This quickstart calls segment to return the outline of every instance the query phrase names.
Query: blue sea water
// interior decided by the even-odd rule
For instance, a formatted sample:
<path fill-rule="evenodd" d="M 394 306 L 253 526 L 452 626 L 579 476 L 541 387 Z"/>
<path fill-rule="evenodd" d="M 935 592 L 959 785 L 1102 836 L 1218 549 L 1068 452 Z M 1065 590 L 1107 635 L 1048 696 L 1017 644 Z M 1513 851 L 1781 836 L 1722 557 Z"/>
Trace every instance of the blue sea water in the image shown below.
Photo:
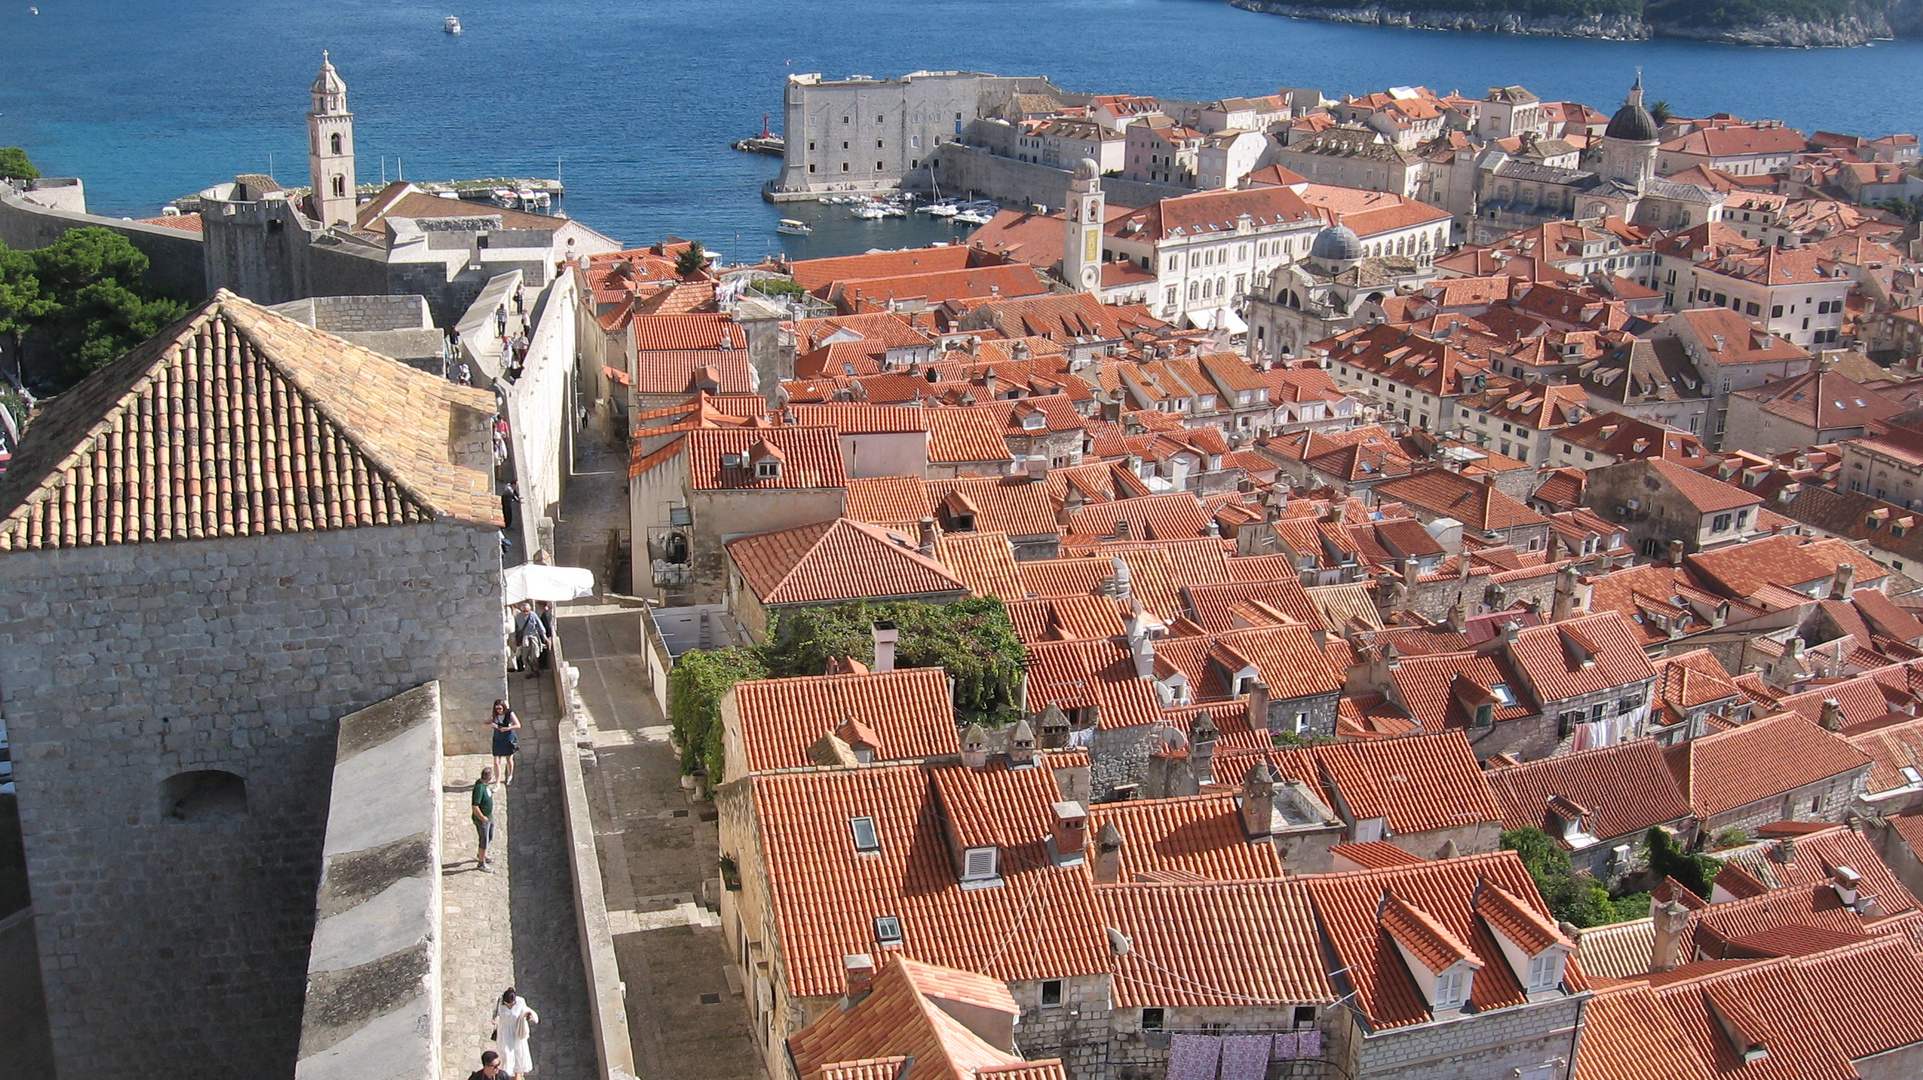
<path fill-rule="evenodd" d="M 1413 83 L 1478 95 L 1489 85 L 1521 83 L 1545 98 L 1614 107 L 1641 66 L 1650 94 L 1683 116 L 1721 111 L 1867 135 L 1923 129 L 1923 41 L 1880 43 L 1863 49 L 1769 50 L 1673 41 L 1626 43 L 1380 29 L 1302 21 L 1240 11 L 1216 0 L 472 0 L 169 0 L 37 0 L 0 0 L 0 145 L 23 144 L 47 174 L 83 176 L 95 212 L 134 217 L 238 173 L 272 170 L 284 183 L 304 183 L 307 89 L 326 48 L 349 84 L 361 180 L 471 177 L 564 175 L 567 213 L 617 238 L 642 243 L 669 233 L 699 239 L 724 253 L 748 258 L 783 246 L 803 255 L 940 239 L 950 227 L 926 220 L 861 223 L 822 207 L 815 237 L 777 237 L 772 226 L 785 213 L 757 196 L 777 161 L 728 148 L 780 109 L 786 73 L 889 76 L 920 68 L 1049 75 L 1067 89 L 1208 98 L 1309 85 L 1331 96 Z M 467 31 L 458 38 L 441 32 L 445 15 L 459 15 Z"/>

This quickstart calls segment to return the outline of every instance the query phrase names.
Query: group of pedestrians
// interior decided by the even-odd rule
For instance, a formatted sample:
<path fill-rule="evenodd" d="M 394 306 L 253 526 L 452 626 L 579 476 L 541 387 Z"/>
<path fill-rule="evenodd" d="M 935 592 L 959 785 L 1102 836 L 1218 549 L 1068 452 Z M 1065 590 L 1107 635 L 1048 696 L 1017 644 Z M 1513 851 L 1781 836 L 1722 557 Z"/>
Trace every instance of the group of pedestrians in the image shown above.
<path fill-rule="evenodd" d="M 471 791 L 471 815 L 477 835 L 476 869 L 492 873 L 490 850 L 496 831 L 495 784 L 511 786 L 522 723 L 506 700 L 495 700 L 488 723 L 494 765 L 483 767 Z M 471 1074 L 470 1079 L 493 1080 L 504 1077 L 522 1078 L 532 1069 L 530 1039 L 533 1027 L 539 1023 L 539 1016 L 512 986 L 503 992 L 496 1006 L 491 1038 L 501 1049 L 483 1052 L 480 1069 Z"/>

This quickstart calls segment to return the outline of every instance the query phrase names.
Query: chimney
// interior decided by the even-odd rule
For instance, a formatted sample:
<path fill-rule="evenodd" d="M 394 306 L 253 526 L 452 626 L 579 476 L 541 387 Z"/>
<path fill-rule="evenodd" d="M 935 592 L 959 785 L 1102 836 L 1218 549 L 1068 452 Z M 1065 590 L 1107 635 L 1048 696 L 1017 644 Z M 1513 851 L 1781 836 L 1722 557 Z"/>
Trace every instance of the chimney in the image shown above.
<path fill-rule="evenodd" d="M 987 739 L 985 731 L 977 724 L 971 723 L 964 732 L 961 745 L 961 760 L 964 767 L 980 770 L 986 767 L 987 759 Z"/>
<path fill-rule="evenodd" d="M 1129 522 L 1125 519 L 1119 519 L 1114 523 L 1113 530 L 1114 538 L 1118 541 L 1127 541 L 1131 539 L 1131 532 Z"/>
<path fill-rule="evenodd" d="M 1087 843 L 1086 829 L 1087 810 L 1080 802 L 1072 801 L 1055 802 L 1052 807 L 1053 820 L 1050 838 L 1056 859 L 1062 861 L 1074 860 L 1083 858 Z"/>
<path fill-rule="evenodd" d="M 1804 653 L 1805 644 L 1800 635 L 1792 635 L 1784 644 L 1784 654 L 1788 659 L 1800 660 Z"/>
<path fill-rule="evenodd" d="M 1684 543 L 1681 539 L 1674 539 L 1669 541 L 1668 548 L 1668 561 L 1670 566 L 1679 566 L 1683 565 Z"/>
<path fill-rule="evenodd" d="M 1415 588 L 1419 582 L 1420 570 L 1419 563 L 1413 558 L 1404 557 L 1400 561 L 1399 569 L 1403 583 L 1410 589 Z"/>
<path fill-rule="evenodd" d="M 845 980 L 846 987 L 843 1008 L 849 1008 L 863 1000 L 872 990 L 875 973 L 875 964 L 870 954 L 849 954 L 844 956 Z"/>
<path fill-rule="evenodd" d="M 1845 562 L 1837 564 L 1830 594 L 1830 600 L 1841 601 L 1849 599 L 1853 587 L 1854 573 L 1854 568 L 1853 564 Z"/>
<path fill-rule="evenodd" d="M 1031 454 L 1027 461 L 1027 475 L 1034 480 L 1045 479 L 1048 469 L 1048 458 L 1038 454 Z"/>
<path fill-rule="evenodd" d="M 1774 853 L 1776 861 L 1783 865 L 1793 865 L 1795 861 L 1795 842 L 1793 836 L 1785 836 L 1779 839 Z"/>
<path fill-rule="evenodd" d="M 1130 645 L 1136 676 L 1141 679 L 1153 679 L 1156 656 L 1156 649 L 1153 638 L 1143 626 L 1131 619 Z"/>
<path fill-rule="evenodd" d="M 884 620 L 873 623 L 871 630 L 874 650 L 874 662 L 870 670 L 877 673 L 895 670 L 896 648 L 899 638 L 899 631 L 895 623 Z"/>
<path fill-rule="evenodd" d="M 939 534 L 934 517 L 921 517 L 918 523 L 918 539 L 917 548 L 920 554 L 930 558 L 934 558 Z"/>
<path fill-rule="evenodd" d="M 1020 766 L 1033 764 L 1035 757 L 1035 732 L 1025 718 L 1017 721 L 1010 734 L 1010 740 L 1007 752 L 1007 760 L 1011 766 Z"/>
<path fill-rule="evenodd" d="M 1566 566 L 1557 575 L 1552 604 L 1552 621 L 1559 622 L 1571 618 L 1574 610 L 1575 589 L 1578 573 L 1574 566 Z"/>
<path fill-rule="evenodd" d="M 1658 903 L 1652 900 L 1651 911 L 1654 934 L 1650 962 L 1651 972 L 1667 972 L 1683 965 L 1689 919 L 1689 909 L 1673 899 L 1665 903 Z"/>
<path fill-rule="evenodd" d="M 1839 731 L 1843 725 L 1843 716 L 1838 699 L 1834 698 L 1827 698 L 1822 703 L 1819 723 L 1824 729 L 1834 732 Z"/>
<path fill-rule="evenodd" d="M 1840 901 L 1847 907 L 1856 909 L 1859 903 L 1861 882 L 1860 875 L 1848 866 L 1838 865 L 1832 871 L 1832 886 Z"/>
<path fill-rule="evenodd" d="M 1189 734 L 1191 753 L 1190 761 L 1194 779 L 1198 786 L 1213 782 L 1212 769 L 1213 751 L 1219 732 L 1208 712 L 1204 711 L 1197 714 L 1191 726 Z"/>
<path fill-rule="evenodd" d="M 1112 820 L 1104 823 L 1097 836 L 1094 878 L 1095 883 L 1115 883 L 1119 879 L 1121 867 L 1121 853 L 1125 839 Z"/>
<path fill-rule="evenodd" d="M 1452 631 L 1460 633 L 1466 629 L 1466 603 L 1459 597 L 1456 602 L 1452 605 L 1447 614 L 1447 624 Z"/>
<path fill-rule="evenodd" d="M 1251 840 L 1271 836 L 1274 801 L 1274 777 L 1265 759 L 1259 761 L 1246 773 L 1241 810 L 1245 834 Z"/>
<path fill-rule="evenodd" d="M 1247 695 L 1246 710 L 1247 721 L 1252 731 L 1267 731 L 1269 727 L 1269 689 L 1264 681 L 1258 680 L 1252 681 Z"/>

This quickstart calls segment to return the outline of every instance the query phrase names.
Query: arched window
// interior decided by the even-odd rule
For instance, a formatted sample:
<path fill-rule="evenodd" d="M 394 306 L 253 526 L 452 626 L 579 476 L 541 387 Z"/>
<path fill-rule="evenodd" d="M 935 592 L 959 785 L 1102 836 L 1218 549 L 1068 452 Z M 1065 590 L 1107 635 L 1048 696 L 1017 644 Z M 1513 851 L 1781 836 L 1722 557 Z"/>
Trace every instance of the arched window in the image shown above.
<path fill-rule="evenodd" d="M 163 820 L 191 822 L 243 818 L 247 815 L 246 781 L 238 775 L 220 770 L 197 770 L 176 774 L 162 782 L 160 793 L 160 812 Z"/>
<path fill-rule="evenodd" d="M 332 155 L 340 155 L 342 152 L 343 143 L 341 134 L 335 133 L 330 136 L 330 146 Z"/>
<path fill-rule="evenodd" d="M 345 178 L 341 176 L 335 176 L 332 181 L 333 193 L 334 197 L 344 197 L 346 194 L 346 189 Z"/>
<path fill-rule="evenodd" d="M 1188 301 L 1193 301 L 1197 299 L 1198 291 L 1198 284 L 1195 282 L 1189 282 L 1187 295 Z"/>

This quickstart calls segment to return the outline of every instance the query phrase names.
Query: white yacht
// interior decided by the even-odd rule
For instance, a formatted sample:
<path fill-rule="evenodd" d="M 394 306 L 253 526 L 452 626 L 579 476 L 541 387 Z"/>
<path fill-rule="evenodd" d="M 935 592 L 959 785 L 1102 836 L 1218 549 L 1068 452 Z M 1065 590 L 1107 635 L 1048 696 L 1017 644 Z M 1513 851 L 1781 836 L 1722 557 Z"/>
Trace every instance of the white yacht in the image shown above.
<path fill-rule="evenodd" d="M 444 19 L 444 29 L 447 34 L 458 35 L 463 32 L 460 21 L 457 16 L 449 15 Z"/>
<path fill-rule="evenodd" d="M 775 229 L 777 233 L 792 235 L 807 235 L 812 233 L 812 226 L 803 221 L 792 219 L 780 219 Z"/>

